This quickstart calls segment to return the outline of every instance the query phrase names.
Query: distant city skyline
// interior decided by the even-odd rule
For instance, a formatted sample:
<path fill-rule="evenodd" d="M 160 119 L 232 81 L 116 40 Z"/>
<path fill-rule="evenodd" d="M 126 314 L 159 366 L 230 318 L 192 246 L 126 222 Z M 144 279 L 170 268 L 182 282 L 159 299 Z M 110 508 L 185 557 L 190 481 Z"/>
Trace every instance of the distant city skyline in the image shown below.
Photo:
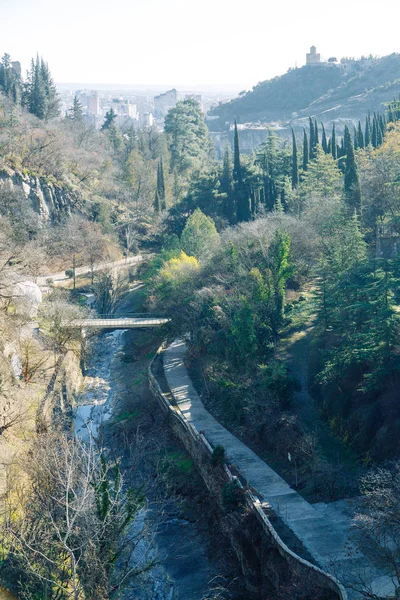
<path fill-rule="evenodd" d="M 102 85 L 147 87 L 216 88 L 249 88 L 261 81 L 286 72 L 288 68 L 303 65 L 310 46 L 314 44 L 325 58 L 373 54 L 381 56 L 400 51 L 400 42 L 397 31 L 400 14 L 400 5 L 392 0 L 381 0 L 378 6 L 371 0 L 337 0 L 335 4 L 313 0 L 289 0 L 284 3 L 269 3 L 264 0 L 203 0 L 199 5 L 185 0 L 120 0 L 117 4 L 103 0 L 0 0 L 2 29 L 0 53 L 7 52 L 21 62 L 24 75 L 31 59 L 37 52 L 47 60 L 56 83 L 82 82 L 86 86 Z"/>

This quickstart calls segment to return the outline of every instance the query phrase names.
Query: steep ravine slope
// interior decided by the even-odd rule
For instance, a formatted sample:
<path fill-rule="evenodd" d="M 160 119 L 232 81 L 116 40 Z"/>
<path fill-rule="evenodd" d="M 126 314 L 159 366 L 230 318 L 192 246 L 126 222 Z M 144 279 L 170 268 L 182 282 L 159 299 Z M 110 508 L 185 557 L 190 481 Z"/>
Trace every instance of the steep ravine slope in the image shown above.
<path fill-rule="evenodd" d="M 40 216 L 43 221 L 54 220 L 59 219 L 62 214 L 68 214 L 82 207 L 84 200 L 81 192 L 76 189 L 68 188 L 46 178 L 12 169 L 3 165 L 0 169 L 0 186 L 4 186 L 11 190 L 20 190 L 30 202 L 34 211 Z"/>

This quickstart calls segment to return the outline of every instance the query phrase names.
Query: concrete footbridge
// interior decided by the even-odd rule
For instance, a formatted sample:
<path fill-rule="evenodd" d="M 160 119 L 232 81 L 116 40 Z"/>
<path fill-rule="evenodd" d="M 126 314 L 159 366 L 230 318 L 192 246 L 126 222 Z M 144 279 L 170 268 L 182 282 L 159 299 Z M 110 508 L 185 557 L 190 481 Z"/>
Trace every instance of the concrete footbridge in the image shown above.
<path fill-rule="evenodd" d="M 64 323 L 64 327 L 84 330 L 91 329 L 130 329 L 151 328 L 158 327 L 170 322 L 170 319 L 162 317 L 157 317 L 146 315 L 139 315 L 135 314 L 130 316 L 98 315 L 94 318 L 87 317 L 82 319 L 74 320 Z"/>

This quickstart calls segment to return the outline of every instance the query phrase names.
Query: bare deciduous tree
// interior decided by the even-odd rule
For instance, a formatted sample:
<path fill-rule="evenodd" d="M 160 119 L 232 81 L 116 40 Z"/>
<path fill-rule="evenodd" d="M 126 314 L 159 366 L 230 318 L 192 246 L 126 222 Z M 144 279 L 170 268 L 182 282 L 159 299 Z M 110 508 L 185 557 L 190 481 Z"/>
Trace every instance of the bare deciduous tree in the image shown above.
<path fill-rule="evenodd" d="M 6 499 L 6 511 L 2 524 L 2 543 L 6 556 L 3 562 L 3 571 L 18 584 L 19 592 L 25 590 L 26 597 L 59 600 L 107 599 L 112 597 L 128 579 L 150 568 L 150 563 L 139 566 L 131 562 L 132 553 L 143 536 L 143 529 L 127 527 L 143 508 L 143 497 L 132 489 L 125 489 L 118 464 L 111 464 L 102 452 L 97 450 L 91 440 L 89 445 L 76 438 L 57 432 L 40 436 L 34 443 L 28 456 L 21 463 L 10 466 Z M 119 569 L 114 568 L 118 559 Z"/>

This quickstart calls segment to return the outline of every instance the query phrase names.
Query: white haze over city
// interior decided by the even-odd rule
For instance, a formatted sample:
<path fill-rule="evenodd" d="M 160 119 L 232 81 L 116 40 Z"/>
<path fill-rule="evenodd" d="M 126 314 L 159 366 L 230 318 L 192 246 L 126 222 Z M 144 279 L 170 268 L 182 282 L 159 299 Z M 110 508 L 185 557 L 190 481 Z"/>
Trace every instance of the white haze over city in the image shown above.
<path fill-rule="evenodd" d="M 400 51 L 398 28 L 400 20 L 400 3 L 394 0 L 382 0 L 378 3 L 367 0 L 339 0 L 332 2 L 314 0 L 275 2 L 260 0 L 121 0 L 114 2 L 107 0 L 0 0 L 1 28 L 1 53 L 9 52 L 14 60 L 22 61 L 23 74 L 28 67 L 30 58 L 37 52 L 48 61 L 56 82 L 75 82 L 142 85 L 209 85 L 221 89 L 230 85 L 248 88 L 260 81 L 283 73 L 290 67 L 304 65 L 306 53 L 311 45 L 316 45 L 324 58 L 373 54 L 381 56 Z"/>

